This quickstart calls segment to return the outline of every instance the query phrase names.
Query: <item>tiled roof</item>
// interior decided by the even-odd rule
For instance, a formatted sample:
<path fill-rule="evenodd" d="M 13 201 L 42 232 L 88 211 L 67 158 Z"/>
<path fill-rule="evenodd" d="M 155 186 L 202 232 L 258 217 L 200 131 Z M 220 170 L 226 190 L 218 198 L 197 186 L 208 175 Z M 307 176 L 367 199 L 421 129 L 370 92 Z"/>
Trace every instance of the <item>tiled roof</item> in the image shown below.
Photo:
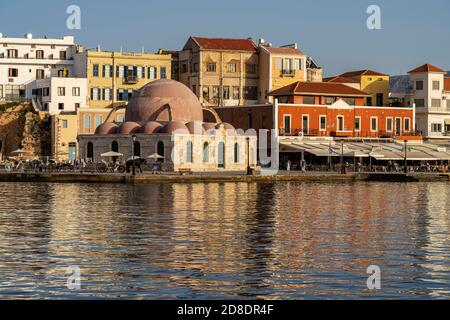
<path fill-rule="evenodd" d="M 215 38 L 191 37 L 202 49 L 210 50 L 214 50 L 247 51 L 256 51 L 256 46 L 254 42 L 250 39 L 237 39 Z"/>
<path fill-rule="evenodd" d="M 444 90 L 446 91 L 450 91 L 450 78 L 445 78 L 444 81 Z"/>
<path fill-rule="evenodd" d="M 301 51 L 297 49 L 293 48 L 282 48 L 266 47 L 262 47 L 266 50 L 272 54 L 287 55 L 293 55 L 304 56 L 305 54 Z"/>
<path fill-rule="evenodd" d="M 332 77 L 326 78 L 323 79 L 323 82 L 343 83 L 359 83 L 358 81 L 348 78 L 337 76 L 336 77 Z"/>
<path fill-rule="evenodd" d="M 445 73 L 447 72 L 437 67 L 430 64 L 425 64 L 421 66 L 408 72 L 409 73 L 420 73 L 429 72 Z"/>
<path fill-rule="evenodd" d="M 365 97 L 371 96 L 362 91 L 346 85 L 340 83 L 322 82 L 297 82 L 281 88 L 280 88 L 269 93 L 269 95 L 274 96 L 299 95 L 312 95 L 335 96 Z"/>
<path fill-rule="evenodd" d="M 371 70 L 366 69 L 364 70 L 355 71 L 347 72 L 346 73 L 339 75 L 342 77 L 347 77 L 366 76 L 389 76 L 386 74 L 381 73 Z"/>

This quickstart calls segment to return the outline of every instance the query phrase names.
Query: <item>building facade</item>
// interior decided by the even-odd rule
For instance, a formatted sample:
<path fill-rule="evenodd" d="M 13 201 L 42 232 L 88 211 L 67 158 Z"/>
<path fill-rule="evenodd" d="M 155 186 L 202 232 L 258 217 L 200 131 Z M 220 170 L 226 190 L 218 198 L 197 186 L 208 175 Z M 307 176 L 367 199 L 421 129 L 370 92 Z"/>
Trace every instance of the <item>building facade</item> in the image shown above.
<path fill-rule="evenodd" d="M 257 47 L 251 39 L 228 39 L 210 38 L 190 37 L 184 47 L 179 53 L 178 57 L 180 72 L 179 80 L 194 92 L 204 106 L 237 105 L 245 105 L 257 103 L 260 97 L 259 84 L 259 75 L 258 52 Z"/>
<path fill-rule="evenodd" d="M 432 139 L 450 139 L 450 80 L 445 77 L 447 72 L 435 66 L 426 64 L 412 70 L 408 74 L 408 80 L 407 87 L 392 89 L 396 91 L 391 92 L 391 98 L 396 99 L 402 104 L 415 107 L 415 120 L 417 129 L 425 138 Z"/>
<path fill-rule="evenodd" d="M 10 38 L 3 36 L 0 37 L 0 101 L 24 101 L 32 98 L 32 93 L 36 86 L 36 81 L 52 77 L 73 77 L 74 61 L 73 57 L 76 51 L 76 46 L 74 42 L 74 38 L 70 36 L 66 36 L 62 39 L 34 39 L 30 33 L 23 38 Z"/>

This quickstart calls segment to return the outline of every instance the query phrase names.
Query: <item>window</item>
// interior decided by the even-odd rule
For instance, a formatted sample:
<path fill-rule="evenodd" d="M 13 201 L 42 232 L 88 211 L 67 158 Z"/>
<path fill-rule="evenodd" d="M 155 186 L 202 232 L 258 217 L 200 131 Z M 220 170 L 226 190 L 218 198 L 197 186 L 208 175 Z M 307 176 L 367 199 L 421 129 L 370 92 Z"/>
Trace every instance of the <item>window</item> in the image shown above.
<path fill-rule="evenodd" d="M 296 70 L 301 70 L 302 68 L 302 60 L 300 59 L 294 59 L 293 62 L 293 69 Z"/>
<path fill-rule="evenodd" d="M 62 120 L 62 128 L 68 128 L 68 120 Z"/>
<path fill-rule="evenodd" d="M 72 90 L 72 96 L 80 96 L 80 87 L 73 87 Z"/>
<path fill-rule="evenodd" d="M 425 100 L 423 99 L 415 99 L 414 102 L 417 108 L 418 107 L 424 107 L 425 105 Z"/>
<path fill-rule="evenodd" d="M 58 87 L 57 92 L 58 92 L 58 96 L 65 96 L 65 87 Z"/>
<path fill-rule="evenodd" d="M 405 118 L 404 121 L 404 130 L 405 132 L 409 132 L 411 131 L 410 124 L 410 118 Z"/>
<path fill-rule="evenodd" d="M 383 106 L 384 103 L 383 98 L 384 97 L 383 93 L 377 93 L 376 96 L 376 100 L 377 106 Z"/>
<path fill-rule="evenodd" d="M 235 164 L 239 163 L 239 144 L 237 143 L 235 143 L 234 148 L 234 162 Z"/>
<path fill-rule="evenodd" d="M 219 97 L 219 87 L 217 86 L 213 86 L 213 97 L 214 99 L 218 99 Z"/>
<path fill-rule="evenodd" d="M 193 72 L 196 73 L 199 71 L 199 64 L 198 63 L 194 63 L 193 66 Z"/>
<path fill-rule="evenodd" d="M 334 97 L 324 97 L 324 104 L 327 105 L 331 105 L 335 103 L 336 102 L 336 98 Z"/>
<path fill-rule="evenodd" d="M 438 123 L 432 123 L 431 126 L 431 131 L 437 133 L 441 133 L 442 131 L 442 124 Z"/>
<path fill-rule="evenodd" d="M 440 108 L 441 106 L 441 100 L 439 99 L 432 99 L 431 102 L 431 106 L 434 108 Z"/>
<path fill-rule="evenodd" d="M 203 146 L 203 162 L 205 163 L 209 163 L 209 145 L 206 141 Z"/>
<path fill-rule="evenodd" d="M 416 90 L 423 90 L 424 86 L 424 81 L 420 80 L 421 81 L 416 81 L 415 84 Z"/>
<path fill-rule="evenodd" d="M 257 100 L 257 87 L 251 86 L 247 87 L 244 87 L 244 99 L 249 100 Z"/>
<path fill-rule="evenodd" d="M 315 97 L 307 96 L 305 96 L 302 98 L 303 104 L 307 104 L 311 105 L 315 104 Z"/>
<path fill-rule="evenodd" d="M 60 60 L 66 60 L 67 54 L 66 56 L 66 51 L 61 51 L 60 50 L 59 55 Z"/>
<path fill-rule="evenodd" d="M 42 50 L 36 50 L 36 59 L 44 59 L 44 51 Z"/>
<path fill-rule="evenodd" d="M 193 161 L 193 145 L 192 141 L 188 141 L 186 145 L 186 162 L 188 163 L 192 163 Z"/>
<path fill-rule="evenodd" d="M 18 50 L 16 49 L 8 49 L 7 52 L 7 58 L 18 58 Z"/>
<path fill-rule="evenodd" d="M 37 80 L 42 79 L 44 79 L 45 74 L 45 70 L 41 69 L 37 69 L 36 72 L 36 78 Z"/>
<path fill-rule="evenodd" d="M 58 103 L 58 109 L 60 110 L 64 110 L 64 103 Z"/>
<path fill-rule="evenodd" d="M 181 72 L 182 73 L 187 73 L 187 65 L 185 62 L 183 65 L 182 63 Z"/>
<path fill-rule="evenodd" d="M 283 124 L 284 132 L 286 133 L 290 133 L 291 131 L 291 115 L 284 115 L 283 118 Z"/>
<path fill-rule="evenodd" d="M 166 67 L 161 67 L 160 70 L 160 75 L 161 79 L 166 79 L 167 75 L 166 74 Z"/>
<path fill-rule="evenodd" d="M 326 131 L 326 117 L 325 115 L 321 115 L 319 118 L 319 125 L 320 131 Z"/>
<path fill-rule="evenodd" d="M 434 81 L 433 80 L 432 85 L 433 90 L 440 90 L 440 81 Z"/>
<path fill-rule="evenodd" d="M 281 70 L 282 68 L 282 59 L 280 58 L 275 58 L 275 70 Z"/>
<path fill-rule="evenodd" d="M 88 129 L 89 131 L 90 127 L 90 115 L 85 115 L 84 118 L 84 123 L 83 127 L 84 129 Z"/>
<path fill-rule="evenodd" d="M 203 86 L 202 89 L 202 95 L 205 100 L 209 100 L 209 86 Z"/>
<path fill-rule="evenodd" d="M 386 131 L 388 132 L 392 132 L 393 130 L 393 118 L 389 117 L 387 118 L 386 119 Z"/>
<path fill-rule="evenodd" d="M 235 100 L 239 100 L 240 98 L 240 87 L 234 86 L 233 89 L 233 99 Z"/>
<path fill-rule="evenodd" d="M 307 115 L 303 115 L 302 118 L 302 131 L 304 134 L 308 134 L 309 132 L 309 116 Z"/>
<path fill-rule="evenodd" d="M 133 156 L 137 157 L 141 157 L 141 145 L 139 141 L 135 141 L 134 144 L 134 152 Z"/>
<path fill-rule="evenodd" d="M 378 130 L 378 118 L 376 117 L 371 117 L 371 132 L 377 132 Z"/>
<path fill-rule="evenodd" d="M 254 74 L 258 73 L 256 71 L 256 66 L 258 65 L 251 63 L 247 63 L 246 66 L 246 70 L 248 74 Z"/>
<path fill-rule="evenodd" d="M 344 131 L 344 116 L 337 116 L 337 131 Z"/>
<path fill-rule="evenodd" d="M 372 106 L 373 102 L 372 101 L 372 97 L 367 97 L 366 100 L 366 105 L 368 106 Z"/>
<path fill-rule="evenodd" d="M 88 142 L 87 147 L 87 155 L 86 153 L 87 159 L 93 159 L 94 155 L 94 149 L 93 144 L 92 142 Z"/>
<path fill-rule="evenodd" d="M 209 72 L 216 72 L 216 63 L 207 63 L 207 66 L 206 71 Z"/>
<path fill-rule="evenodd" d="M 11 77 L 18 77 L 18 69 L 14 68 L 9 68 L 8 71 L 8 76 Z"/>
<path fill-rule="evenodd" d="M 44 97 L 48 97 L 50 92 L 50 91 L 49 87 L 45 87 L 44 89 L 43 87 L 43 95 Z"/>
<path fill-rule="evenodd" d="M 162 157 L 161 161 L 164 162 L 165 158 L 165 150 L 164 143 L 161 141 L 160 140 L 157 144 L 156 150 L 157 148 L 157 154 Z"/>
<path fill-rule="evenodd" d="M 93 67 L 93 76 L 95 77 L 99 77 L 99 66 L 98 64 L 94 64 Z"/>
<path fill-rule="evenodd" d="M 230 87 L 228 86 L 224 86 L 223 89 L 223 99 L 228 100 L 229 100 L 230 96 Z"/>
<path fill-rule="evenodd" d="M 227 66 L 227 72 L 231 73 L 235 73 L 237 70 L 237 65 L 234 63 L 229 63 Z"/>
<path fill-rule="evenodd" d="M 95 128 L 99 127 L 103 122 L 103 117 L 100 115 L 95 115 Z"/>
<path fill-rule="evenodd" d="M 100 90 L 97 88 L 91 88 L 91 100 L 95 101 L 100 100 L 99 93 Z"/>
<path fill-rule="evenodd" d="M 361 131 L 361 117 L 357 116 L 359 117 L 355 117 L 355 131 Z"/>

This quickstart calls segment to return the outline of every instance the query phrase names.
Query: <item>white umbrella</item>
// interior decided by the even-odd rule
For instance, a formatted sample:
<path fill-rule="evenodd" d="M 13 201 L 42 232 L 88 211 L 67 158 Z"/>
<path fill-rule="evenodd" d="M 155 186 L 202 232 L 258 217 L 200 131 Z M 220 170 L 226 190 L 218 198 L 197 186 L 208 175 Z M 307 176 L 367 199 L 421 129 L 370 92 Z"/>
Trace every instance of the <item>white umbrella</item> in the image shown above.
<path fill-rule="evenodd" d="M 22 149 L 17 149 L 19 150 L 12 151 L 11 154 L 22 154 L 29 153 L 29 152 Z"/>
<path fill-rule="evenodd" d="M 101 157 L 119 157 L 123 156 L 123 154 L 118 152 L 112 151 L 111 151 L 101 154 Z"/>
<path fill-rule="evenodd" d="M 126 160 L 128 161 L 137 160 L 142 158 L 138 156 L 133 156 L 135 157 L 130 157 Z"/>
<path fill-rule="evenodd" d="M 150 159 L 164 159 L 164 157 L 156 153 L 154 154 L 153 154 L 147 157 Z"/>

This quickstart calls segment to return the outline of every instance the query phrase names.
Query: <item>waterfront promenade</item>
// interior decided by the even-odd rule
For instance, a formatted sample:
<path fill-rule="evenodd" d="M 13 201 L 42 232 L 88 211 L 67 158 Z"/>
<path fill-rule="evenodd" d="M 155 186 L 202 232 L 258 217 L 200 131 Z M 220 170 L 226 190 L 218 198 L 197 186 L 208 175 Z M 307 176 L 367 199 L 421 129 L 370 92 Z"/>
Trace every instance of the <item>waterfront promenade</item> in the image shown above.
<path fill-rule="evenodd" d="M 315 182 L 319 181 L 330 182 L 350 181 L 407 182 L 443 182 L 450 181 L 450 174 L 446 173 L 411 173 L 407 174 L 399 173 L 357 173 L 339 174 L 335 172 L 312 172 L 304 173 L 289 171 L 280 171 L 276 174 L 266 175 L 267 174 L 248 175 L 241 173 L 220 172 L 216 173 L 193 173 L 188 175 L 174 174 L 154 174 L 146 173 L 137 175 L 112 173 L 89 173 L 67 172 L 52 173 L 30 172 L 0 172 L 0 182 L 58 182 L 65 183 L 69 182 L 88 183 L 194 183 L 217 182 L 273 182 L 294 181 Z"/>

